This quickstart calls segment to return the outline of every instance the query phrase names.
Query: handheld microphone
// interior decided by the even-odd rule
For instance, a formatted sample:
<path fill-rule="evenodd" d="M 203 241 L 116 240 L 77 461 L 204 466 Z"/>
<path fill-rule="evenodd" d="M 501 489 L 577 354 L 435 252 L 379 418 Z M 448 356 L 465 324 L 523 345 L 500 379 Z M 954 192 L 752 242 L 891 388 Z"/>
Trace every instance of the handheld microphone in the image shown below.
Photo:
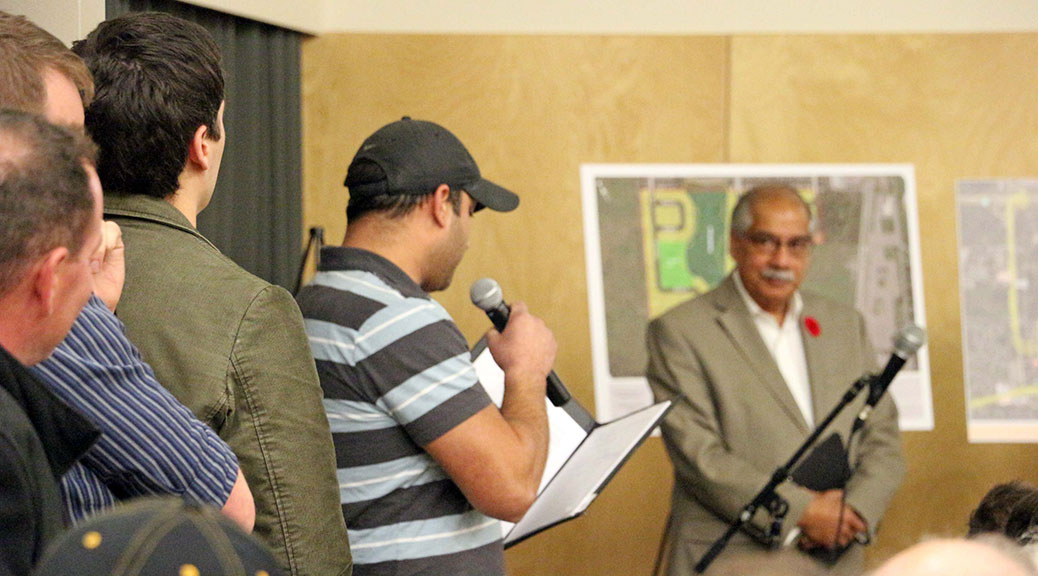
<path fill-rule="evenodd" d="M 473 283 L 470 289 L 470 299 L 475 306 L 486 312 L 496 329 L 500 332 L 504 331 L 510 315 L 510 307 L 504 302 L 502 290 L 497 282 L 490 278 L 482 278 Z M 553 371 L 547 375 L 546 394 L 553 405 L 561 407 L 571 399 L 571 395 Z"/>
<path fill-rule="evenodd" d="M 876 405 L 884 394 L 896 375 L 907 361 L 926 342 L 926 335 L 925 330 L 911 323 L 900 331 L 894 342 L 894 350 L 881 375 L 869 379 L 869 395 L 866 404 L 857 417 L 852 427 L 852 433 L 862 427 Z"/>

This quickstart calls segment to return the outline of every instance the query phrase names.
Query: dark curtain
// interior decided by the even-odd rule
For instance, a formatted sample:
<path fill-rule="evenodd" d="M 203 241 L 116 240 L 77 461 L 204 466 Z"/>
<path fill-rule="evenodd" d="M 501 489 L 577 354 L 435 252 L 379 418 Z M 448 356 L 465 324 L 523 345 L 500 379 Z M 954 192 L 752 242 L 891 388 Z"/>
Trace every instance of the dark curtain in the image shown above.
<path fill-rule="evenodd" d="M 301 149 L 300 56 L 301 34 L 266 24 L 170 0 L 106 0 L 106 17 L 111 18 L 127 12 L 146 11 L 168 12 L 200 24 L 210 31 L 221 50 L 226 83 L 226 106 L 224 120 L 228 139 L 213 200 L 199 216 L 198 229 L 225 254 L 253 274 L 291 290 L 294 286 L 301 249 Z"/>

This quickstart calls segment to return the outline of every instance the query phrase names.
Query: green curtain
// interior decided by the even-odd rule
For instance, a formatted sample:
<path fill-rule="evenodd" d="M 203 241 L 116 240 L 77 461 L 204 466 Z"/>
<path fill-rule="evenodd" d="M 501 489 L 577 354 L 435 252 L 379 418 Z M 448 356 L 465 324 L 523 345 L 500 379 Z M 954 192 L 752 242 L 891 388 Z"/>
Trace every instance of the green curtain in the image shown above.
<path fill-rule="evenodd" d="M 228 140 L 213 201 L 199 217 L 198 229 L 225 254 L 253 274 L 292 290 L 302 249 L 300 56 L 301 34 L 274 26 L 170 0 L 106 0 L 106 17 L 111 18 L 127 12 L 162 11 L 196 22 L 208 29 L 221 48 L 226 82 L 226 107 L 224 119 Z"/>

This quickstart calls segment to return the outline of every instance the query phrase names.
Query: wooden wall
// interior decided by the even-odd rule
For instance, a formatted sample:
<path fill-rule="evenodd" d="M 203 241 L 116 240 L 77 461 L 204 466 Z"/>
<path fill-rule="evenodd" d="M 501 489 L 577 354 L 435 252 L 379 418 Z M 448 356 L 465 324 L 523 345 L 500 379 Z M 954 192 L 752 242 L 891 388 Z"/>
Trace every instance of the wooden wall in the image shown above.
<path fill-rule="evenodd" d="M 910 470 L 870 558 L 874 563 L 928 534 L 962 534 L 969 511 L 992 484 L 1012 478 L 1038 480 L 1038 445 L 967 445 L 961 363 L 954 192 L 957 177 L 1038 177 L 1038 34 L 1019 35 L 638 37 L 532 36 L 330 35 L 307 40 L 303 50 L 304 226 L 324 225 L 328 242 L 340 242 L 345 226 L 346 190 L 341 186 L 348 162 L 365 136 L 403 114 L 444 124 L 466 143 L 486 176 L 521 193 L 522 205 L 513 214 L 480 213 L 473 226 L 471 247 L 450 289 L 438 296 L 472 342 L 489 326 L 485 317 L 468 302 L 468 285 L 481 276 L 498 278 L 509 299 L 523 299 L 554 328 L 560 347 L 556 370 L 585 406 L 594 406 L 579 177 L 580 163 L 891 162 L 915 164 L 936 425 L 935 431 L 904 434 Z M 649 439 L 583 517 L 519 545 L 506 554 L 512 576 L 649 574 L 665 521 L 671 484 L 670 466 L 658 437 Z"/>

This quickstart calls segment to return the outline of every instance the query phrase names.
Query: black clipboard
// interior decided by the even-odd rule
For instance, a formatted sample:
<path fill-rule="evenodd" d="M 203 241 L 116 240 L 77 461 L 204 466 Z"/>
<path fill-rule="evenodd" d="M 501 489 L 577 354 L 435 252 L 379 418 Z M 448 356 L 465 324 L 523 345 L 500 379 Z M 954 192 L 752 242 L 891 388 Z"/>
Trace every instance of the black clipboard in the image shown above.
<path fill-rule="evenodd" d="M 508 548 L 550 528 L 580 516 L 656 427 L 671 407 L 670 400 L 655 404 L 606 423 L 598 423 L 574 397 L 561 407 L 556 407 L 546 400 L 552 434 L 563 433 L 567 442 L 550 447 L 549 460 L 537 498 L 523 517 L 515 524 L 502 522 L 504 547 Z M 485 340 L 481 340 L 471 352 L 481 382 L 495 400 L 499 401 L 492 389 L 501 372 L 486 348 Z"/>
<path fill-rule="evenodd" d="M 791 480 L 804 487 L 818 492 L 835 489 L 843 489 L 852 476 L 848 453 L 838 432 L 834 432 L 823 441 L 817 444 L 791 475 Z M 807 552 L 808 554 L 826 565 L 833 566 L 849 546 L 833 549 L 816 548 Z"/>
<path fill-rule="evenodd" d="M 794 482 L 806 488 L 819 492 L 834 489 L 843 489 L 852 475 L 848 460 L 848 454 L 838 433 L 834 432 L 823 441 L 815 445 L 811 452 L 792 473 L 791 477 Z"/>

